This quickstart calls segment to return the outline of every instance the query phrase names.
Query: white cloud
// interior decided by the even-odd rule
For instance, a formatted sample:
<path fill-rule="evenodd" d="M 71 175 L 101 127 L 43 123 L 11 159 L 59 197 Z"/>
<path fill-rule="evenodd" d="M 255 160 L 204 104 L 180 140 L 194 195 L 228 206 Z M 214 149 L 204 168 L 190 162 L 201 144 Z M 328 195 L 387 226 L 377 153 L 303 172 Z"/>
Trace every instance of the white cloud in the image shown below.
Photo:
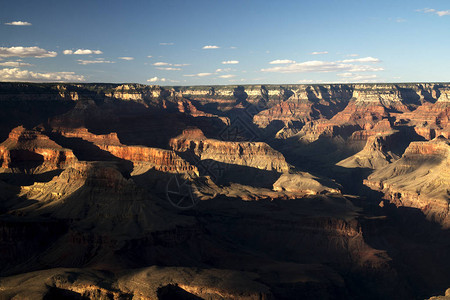
<path fill-rule="evenodd" d="M 146 56 L 149 58 L 150 58 L 154 57 L 151 55 Z"/>
<path fill-rule="evenodd" d="M 271 64 L 291 64 L 296 63 L 295 61 L 286 59 L 281 59 L 283 60 L 277 59 L 279 60 L 275 60 L 268 63 Z"/>
<path fill-rule="evenodd" d="M 81 59 L 77 60 L 78 62 L 78 64 L 85 65 L 91 64 L 95 64 L 108 63 L 106 64 L 115 63 L 112 61 L 107 61 L 102 59 L 94 60 L 82 60 Z"/>
<path fill-rule="evenodd" d="M 347 65 L 349 66 L 348 70 L 352 72 L 373 72 L 384 71 L 384 68 L 380 67 L 376 67 L 367 65 Z"/>
<path fill-rule="evenodd" d="M 217 68 L 215 72 L 217 73 L 224 72 L 228 72 L 233 70 L 230 68 L 224 68 L 226 69 L 219 68 L 218 70 Z"/>
<path fill-rule="evenodd" d="M 81 75 L 77 75 L 73 72 L 60 72 L 40 73 L 27 70 L 21 70 L 18 68 L 6 68 L 0 70 L 0 81 L 31 81 L 40 82 L 47 81 L 45 82 L 54 81 L 63 82 L 70 81 L 68 82 L 82 81 L 86 79 Z"/>
<path fill-rule="evenodd" d="M 237 47 L 233 46 L 231 46 L 230 49 L 237 49 Z"/>
<path fill-rule="evenodd" d="M 441 17 L 444 16 L 450 15 L 450 10 L 439 11 L 435 9 L 426 8 L 422 9 L 419 9 L 415 11 L 426 13 L 432 13 L 437 15 Z"/>
<path fill-rule="evenodd" d="M 172 42 L 161 42 L 163 43 L 159 43 L 159 45 L 164 46 L 170 46 L 175 44 Z"/>
<path fill-rule="evenodd" d="M 347 80 L 341 82 L 344 83 L 353 83 L 358 82 L 363 83 L 376 82 L 378 77 L 377 76 L 376 74 L 370 74 L 364 75 L 352 74 L 352 76 L 347 76 L 347 73 L 346 76 L 340 76 L 343 77 Z"/>
<path fill-rule="evenodd" d="M 154 66 L 160 67 L 163 66 L 167 66 L 180 67 L 187 66 L 190 64 L 175 64 L 164 62 L 157 62 L 152 65 Z M 157 69 L 166 70 L 181 70 L 178 68 L 159 68 Z"/>
<path fill-rule="evenodd" d="M 311 55 L 315 55 L 328 54 L 328 51 L 318 51 L 310 53 Z"/>
<path fill-rule="evenodd" d="M 341 73 L 337 74 L 337 76 L 342 77 L 352 77 L 354 74 L 350 72 L 344 72 L 346 73 Z"/>
<path fill-rule="evenodd" d="M 161 82 L 165 82 L 166 80 L 166 78 L 161 78 L 154 76 L 156 77 L 153 77 L 147 80 L 147 82 L 159 82 L 157 81 Z"/>
<path fill-rule="evenodd" d="M 22 21 L 12 21 L 14 22 L 5 23 L 5 25 L 18 26 L 31 26 L 32 24 L 28 22 Z"/>
<path fill-rule="evenodd" d="M 196 74 L 190 74 L 184 75 L 182 76 L 189 77 L 201 77 L 210 76 L 214 74 L 215 73 L 198 73 Z"/>
<path fill-rule="evenodd" d="M 349 54 L 345 56 L 349 57 L 357 57 L 360 55 L 356 54 Z"/>
<path fill-rule="evenodd" d="M 181 70 L 181 68 L 165 67 L 157 67 L 156 69 L 160 70 L 173 71 L 177 71 Z"/>
<path fill-rule="evenodd" d="M 298 83 L 309 84 L 320 83 L 324 81 L 320 80 L 316 80 L 306 79 L 301 79 L 303 80 L 299 80 Z"/>
<path fill-rule="evenodd" d="M 341 71 L 358 72 L 377 71 L 381 71 L 385 69 L 379 67 L 375 67 L 367 65 L 355 65 L 338 62 L 316 61 L 306 61 L 306 62 L 290 64 L 289 65 L 270 68 L 260 70 L 263 72 L 291 73 L 312 72 L 332 72 Z"/>
<path fill-rule="evenodd" d="M 218 77 L 226 79 L 236 77 L 236 75 L 228 74 L 226 75 L 222 75 Z"/>
<path fill-rule="evenodd" d="M 8 62 L 4 62 L 0 63 L 0 66 L 15 67 L 15 68 L 17 67 L 28 66 L 32 66 L 32 65 L 28 63 L 24 63 L 17 61 L 6 61 Z"/>
<path fill-rule="evenodd" d="M 75 51 L 71 50 L 65 50 L 64 49 L 63 54 L 68 55 L 73 55 L 71 54 L 80 55 L 84 55 L 99 54 L 103 54 L 103 52 L 99 50 L 81 49 L 79 49 Z"/>
<path fill-rule="evenodd" d="M 102 54 L 103 52 L 99 50 L 82 49 L 80 49 L 76 50 L 73 54 L 78 55 L 83 55 L 98 54 Z"/>
<path fill-rule="evenodd" d="M 129 61 L 134 60 L 134 57 L 118 57 L 118 59 L 125 60 Z"/>
<path fill-rule="evenodd" d="M 214 74 L 212 73 L 197 73 L 197 76 L 200 77 L 209 76 Z"/>
<path fill-rule="evenodd" d="M 218 49 L 221 47 L 214 45 L 207 45 L 202 48 L 203 49 Z"/>
<path fill-rule="evenodd" d="M 406 22 L 406 19 L 400 18 L 398 18 L 394 21 L 398 23 L 402 23 Z"/>
<path fill-rule="evenodd" d="M 444 16 L 450 15 L 450 10 L 445 10 L 447 11 L 437 11 L 436 14 L 441 17 Z"/>
<path fill-rule="evenodd" d="M 228 61 L 222 61 L 222 64 L 239 64 L 239 61 L 235 60 L 232 60 Z"/>
<path fill-rule="evenodd" d="M 376 63 L 381 62 L 381 60 L 377 58 L 369 57 L 363 57 L 365 58 L 349 59 L 348 59 L 340 61 L 339 62 L 347 63 L 358 62 L 367 62 Z"/>
<path fill-rule="evenodd" d="M 24 47 L 21 46 L 17 47 L 0 47 L 0 57 L 34 57 L 38 58 L 51 57 L 56 57 L 57 53 L 53 51 L 49 51 L 38 47 L 37 46 L 31 47 Z"/>

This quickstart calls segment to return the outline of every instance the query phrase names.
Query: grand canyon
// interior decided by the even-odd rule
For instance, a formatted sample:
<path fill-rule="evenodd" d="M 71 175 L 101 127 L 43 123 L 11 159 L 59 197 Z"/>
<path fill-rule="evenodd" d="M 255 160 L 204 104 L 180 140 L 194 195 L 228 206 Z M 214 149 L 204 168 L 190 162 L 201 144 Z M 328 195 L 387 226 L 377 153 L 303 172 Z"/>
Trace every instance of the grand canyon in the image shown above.
<path fill-rule="evenodd" d="M 448 299 L 450 295 L 450 84 L 446 83 L 180 86 L 129 84 L 3 83 L 0 88 L 0 299 L 430 299 Z"/>

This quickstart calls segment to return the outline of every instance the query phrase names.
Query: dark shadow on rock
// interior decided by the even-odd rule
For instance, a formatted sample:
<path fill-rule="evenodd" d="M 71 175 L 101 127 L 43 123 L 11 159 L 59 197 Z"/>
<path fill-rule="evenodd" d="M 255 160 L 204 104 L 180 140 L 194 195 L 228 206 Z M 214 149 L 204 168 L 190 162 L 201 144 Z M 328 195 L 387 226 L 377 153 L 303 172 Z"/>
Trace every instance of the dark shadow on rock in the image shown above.
<path fill-rule="evenodd" d="M 363 184 L 363 180 L 374 170 L 360 168 L 350 169 L 335 166 L 331 171 L 335 179 L 344 186 L 344 193 L 360 196 L 348 199 L 364 210 L 359 219 L 366 243 L 375 249 L 384 250 L 393 259 L 391 264 L 407 293 L 421 299 L 440 292 L 448 287 L 448 278 L 450 278 L 450 252 L 450 230 L 443 230 L 439 224 L 428 220 L 420 209 L 408 207 L 398 207 L 383 199 L 383 193 L 372 190 Z M 383 207 L 378 206 L 383 201 Z"/>
<path fill-rule="evenodd" d="M 420 101 L 420 97 L 412 88 L 404 87 L 397 87 L 400 93 L 400 97 L 401 97 L 403 103 L 408 104 L 416 105 L 420 105 L 422 104 Z"/>
<path fill-rule="evenodd" d="M 66 222 L 53 220 L 50 218 L 33 218 L 10 216 L 3 216 L 0 220 L 0 247 L 2 250 L 2 254 L 0 257 L 0 276 L 7 276 L 18 273 L 29 272 L 36 269 L 36 264 L 29 264 L 38 256 L 42 254 L 57 241 L 57 239 L 66 233 L 68 229 Z"/>
<path fill-rule="evenodd" d="M 276 171 L 271 171 L 245 166 L 224 163 L 209 159 L 198 161 L 197 166 L 201 176 L 210 176 L 216 184 L 223 185 L 228 185 L 231 183 L 236 183 L 261 188 L 267 188 L 272 189 L 274 183 L 280 176 L 282 174 Z"/>
<path fill-rule="evenodd" d="M 170 285 L 163 286 L 157 289 L 157 296 L 159 300 L 198 300 L 203 299 L 199 297 L 186 291 L 175 284 L 168 284 Z"/>
<path fill-rule="evenodd" d="M 48 287 L 48 291 L 43 298 L 43 300 L 89 300 L 90 298 L 86 296 L 82 296 L 82 294 L 70 290 L 54 287 Z"/>
<path fill-rule="evenodd" d="M 53 179 L 53 177 L 60 175 L 63 170 L 61 169 L 57 169 L 50 171 L 46 172 L 37 174 L 17 173 L 0 173 L 0 179 L 6 183 L 16 186 L 28 186 L 33 184 L 37 182 L 48 182 Z"/>
<path fill-rule="evenodd" d="M 12 149 L 10 152 L 11 163 L 9 165 L 10 168 L 16 168 L 21 170 L 32 169 L 36 168 L 41 165 L 44 161 L 44 157 L 41 155 L 37 153 L 28 150 L 16 149 Z"/>

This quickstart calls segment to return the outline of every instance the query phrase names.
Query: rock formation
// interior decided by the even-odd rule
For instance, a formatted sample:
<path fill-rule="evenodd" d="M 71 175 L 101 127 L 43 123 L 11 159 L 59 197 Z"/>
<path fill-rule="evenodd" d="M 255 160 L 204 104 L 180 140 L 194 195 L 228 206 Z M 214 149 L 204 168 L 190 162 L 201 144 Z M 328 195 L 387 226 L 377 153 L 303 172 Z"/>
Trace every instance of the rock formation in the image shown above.
<path fill-rule="evenodd" d="M 205 160 L 209 159 L 228 164 L 239 165 L 270 171 L 285 172 L 289 172 L 289 167 L 282 154 L 275 150 L 265 143 L 259 142 L 230 142 L 211 139 L 207 139 L 200 134 L 196 134 L 193 138 L 185 131 L 182 135 L 172 139 L 170 144 L 173 149 L 178 152 L 183 152 L 190 151 L 201 160 Z"/>
<path fill-rule="evenodd" d="M 392 135 L 375 135 L 368 138 L 364 149 L 352 156 L 341 161 L 336 165 L 348 168 L 363 168 L 378 169 L 387 165 L 395 161 L 399 157 L 391 151 L 390 152 L 388 144 L 393 143 L 394 138 L 392 138 L 393 133 Z"/>
<path fill-rule="evenodd" d="M 40 169 L 40 171 L 46 171 L 61 168 L 78 160 L 70 149 L 65 149 L 50 139 L 46 136 L 35 130 L 28 130 L 21 126 L 19 126 L 11 131 L 7 140 L 0 144 L 0 157 L 1 167 L 4 169 L 21 168 Z"/>
<path fill-rule="evenodd" d="M 450 168 L 449 115 L 450 84 L 444 83 L 394 84 L 259 85 L 171 87 L 122 84 L 0 83 L 0 238 L 0 298 L 82 299 L 86 298 L 213 299 L 232 298 L 255 299 L 416 299 L 444 293 L 450 277 L 449 196 Z M 223 135 L 232 129 L 245 129 L 235 136 Z M 182 208 L 182 199 L 193 205 Z"/>
<path fill-rule="evenodd" d="M 382 191 L 387 199 L 398 206 L 404 206 L 418 208 L 430 219 L 439 222 L 446 228 L 450 227 L 449 200 L 450 191 L 448 183 L 450 179 L 450 144 L 448 140 L 444 138 L 438 138 L 427 142 L 412 142 L 403 155 L 399 160 L 378 170 L 368 177 L 364 182 L 370 188 Z"/>

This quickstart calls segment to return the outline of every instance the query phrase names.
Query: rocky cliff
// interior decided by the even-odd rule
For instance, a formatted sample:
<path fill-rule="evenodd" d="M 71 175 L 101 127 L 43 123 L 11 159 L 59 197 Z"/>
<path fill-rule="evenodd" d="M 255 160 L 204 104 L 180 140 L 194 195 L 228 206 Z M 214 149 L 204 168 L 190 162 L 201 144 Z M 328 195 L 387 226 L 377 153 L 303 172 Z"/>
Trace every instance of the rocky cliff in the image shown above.
<path fill-rule="evenodd" d="M 359 152 L 337 163 L 338 166 L 349 168 L 364 168 L 377 169 L 385 166 L 395 161 L 399 157 L 390 150 L 390 145 L 395 142 L 395 132 L 387 135 L 376 135 L 370 136 L 367 140 L 365 147 Z"/>
<path fill-rule="evenodd" d="M 11 131 L 7 140 L 0 144 L 0 160 L 2 169 L 25 168 L 35 169 L 39 168 L 42 171 L 46 171 L 54 169 L 62 168 L 72 163 L 77 161 L 77 160 L 72 150 L 63 148 L 48 137 L 41 133 L 35 130 L 28 130 L 21 126 L 19 126 Z"/>
<path fill-rule="evenodd" d="M 265 143 L 259 142 L 233 142 L 208 139 L 200 134 L 190 135 L 190 131 L 185 131 L 182 135 L 172 139 L 170 142 L 171 147 L 178 152 L 183 152 L 190 151 L 201 160 L 207 160 L 209 159 L 228 164 L 245 166 L 263 170 L 280 172 L 281 173 L 289 171 L 289 166 L 282 154 L 275 150 Z"/>
<path fill-rule="evenodd" d="M 448 140 L 444 138 L 438 138 L 427 142 L 412 142 L 400 159 L 378 170 L 371 175 L 363 182 L 371 188 L 382 191 L 387 199 L 398 206 L 404 206 L 417 208 L 421 210 L 427 217 L 440 223 L 446 228 L 450 227 L 449 201 L 450 159 L 450 144 Z"/>

